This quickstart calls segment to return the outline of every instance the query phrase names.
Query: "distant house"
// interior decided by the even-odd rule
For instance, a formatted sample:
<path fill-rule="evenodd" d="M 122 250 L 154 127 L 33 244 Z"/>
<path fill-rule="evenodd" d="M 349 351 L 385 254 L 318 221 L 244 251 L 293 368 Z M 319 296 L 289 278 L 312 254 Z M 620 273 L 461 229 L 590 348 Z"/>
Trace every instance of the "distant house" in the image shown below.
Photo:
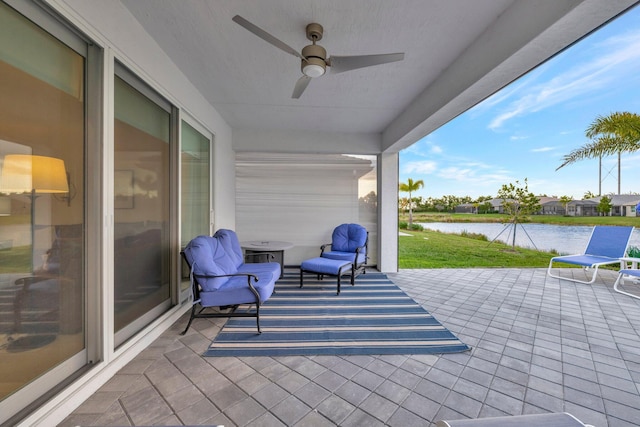
<path fill-rule="evenodd" d="M 478 213 L 477 203 L 466 203 L 458 205 L 454 208 L 454 213 Z M 502 207 L 503 199 L 494 198 L 483 202 L 480 204 L 489 203 L 491 207 L 488 213 L 504 213 L 503 206 Z"/>
<path fill-rule="evenodd" d="M 636 207 L 640 201 L 640 195 L 626 194 L 620 195 L 607 195 L 611 200 L 612 208 L 610 212 L 610 216 L 630 216 L 634 217 L 637 216 Z M 596 202 L 595 203 L 597 207 L 602 197 L 602 196 L 599 196 L 588 200 Z"/>
<path fill-rule="evenodd" d="M 540 201 L 541 209 L 535 214 L 550 215 L 565 215 L 565 209 L 559 199 L 554 197 L 540 197 Z"/>
<path fill-rule="evenodd" d="M 567 214 L 571 216 L 598 216 L 597 208 L 599 201 L 595 201 L 592 199 L 588 199 L 586 200 L 574 200 L 569 203 L 567 207 Z"/>
<path fill-rule="evenodd" d="M 559 201 L 555 202 L 551 199 L 545 203 L 541 203 L 542 207 L 541 213 L 555 215 L 584 216 L 598 216 L 599 213 L 597 209 L 602 196 L 584 200 L 573 200 L 567 204 L 566 212 Z M 614 216 L 637 216 L 636 211 L 636 207 L 640 201 L 640 195 L 608 195 L 611 198 L 612 208 L 609 215 Z"/>
<path fill-rule="evenodd" d="M 463 203 L 465 204 L 461 204 L 454 207 L 454 212 L 457 213 L 467 213 L 472 214 L 477 213 L 477 211 L 476 204 L 472 203 Z"/>
<path fill-rule="evenodd" d="M 601 196 L 584 200 L 572 200 L 564 207 L 559 198 L 545 196 L 540 198 L 541 209 L 535 214 L 540 215 L 558 215 L 581 216 L 599 216 L 597 208 L 601 200 Z M 614 216 L 626 216 L 631 217 L 640 216 L 635 209 L 640 203 L 640 195 L 607 195 L 611 198 L 612 208 L 609 215 Z M 457 213 L 477 213 L 477 204 L 473 203 L 465 203 L 455 207 L 454 211 Z M 504 213 L 502 203 L 502 199 L 492 199 L 488 201 L 491 205 L 491 213 Z"/>

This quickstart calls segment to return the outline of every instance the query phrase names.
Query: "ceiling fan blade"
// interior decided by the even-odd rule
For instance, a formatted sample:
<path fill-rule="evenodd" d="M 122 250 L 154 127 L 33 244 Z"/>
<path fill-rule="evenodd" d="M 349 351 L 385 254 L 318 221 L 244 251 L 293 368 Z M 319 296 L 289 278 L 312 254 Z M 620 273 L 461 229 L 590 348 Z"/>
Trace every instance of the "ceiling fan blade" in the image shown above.
<path fill-rule="evenodd" d="M 404 60 L 404 53 L 392 53 L 390 54 L 380 54 L 357 56 L 333 56 L 327 59 L 327 63 L 331 68 L 331 72 L 338 73 L 348 71 L 360 68 L 378 65 L 393 62 Z"/>
<path fill-rule="evenodd" d="M 271 44 L 276 47 L 286 52 L 304 60 L 305 58 L 297 51 L 285 43 L 240 16 L 237 15 L 232 18 L 232 20 L 257 36 Z"/>
<path fill-rule="evenodd" d="M 292 96 L 293 99 L 299 99 L 302 94 L 309 84 L 312 78 L 305 75 L 303 75 L 296 83 Z"/>

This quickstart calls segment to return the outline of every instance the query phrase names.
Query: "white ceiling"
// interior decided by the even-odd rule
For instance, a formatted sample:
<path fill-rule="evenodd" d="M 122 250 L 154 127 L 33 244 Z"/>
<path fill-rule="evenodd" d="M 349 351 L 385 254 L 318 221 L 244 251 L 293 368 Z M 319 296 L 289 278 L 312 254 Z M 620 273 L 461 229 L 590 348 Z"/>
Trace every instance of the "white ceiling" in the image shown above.
<path fill-rule="evenodd" d="M 397 151 L 411 144 L 634 4 L 636 0 L 263 0 L 121 0 L 128 9 L 233 129 L 382 134 L 382 151 Z M 324 26 L 324 38 L 319 43 L 327 49 L 328 55 L 358 55 L 405 52 L 404 61 L 336 74 L 329 73 L 313 80 L 300 99 L 291 99 L 294 84 L 301 75 L 299 59 L 267 43 L 231 20 L 236 13 L 299 51 L 310 42 L 304 37 L 307 23 L 316 22 Z"/>

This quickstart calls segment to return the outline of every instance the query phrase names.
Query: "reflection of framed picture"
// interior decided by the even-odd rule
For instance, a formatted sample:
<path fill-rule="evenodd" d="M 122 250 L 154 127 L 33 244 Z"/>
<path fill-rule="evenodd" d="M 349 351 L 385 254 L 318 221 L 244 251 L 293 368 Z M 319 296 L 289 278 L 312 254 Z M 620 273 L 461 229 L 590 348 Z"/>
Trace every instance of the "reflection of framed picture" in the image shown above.
<path fill-rule="evenodd" d="M 134 174 L 133 170 L 115 170 L 114 191 L 114 205 L 115 209 L 134 209 Z"/>

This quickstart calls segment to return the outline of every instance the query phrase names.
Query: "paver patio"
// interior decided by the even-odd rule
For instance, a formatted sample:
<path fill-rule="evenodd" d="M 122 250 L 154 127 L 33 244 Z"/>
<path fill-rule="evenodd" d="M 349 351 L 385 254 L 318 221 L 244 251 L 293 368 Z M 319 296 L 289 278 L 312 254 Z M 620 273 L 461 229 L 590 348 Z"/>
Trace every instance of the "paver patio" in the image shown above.
<path fill-rule="evenodd" d="M 179 336 L 187 321 L 186 315 L 75 411 L 60 426 L 133 425 L 318 426 L 433 426 L 436 420 L 565 411 L 596 427 L 640 426 L 640 301 L 614 292 L 615 271 L 601 271 L 595 285 L 583 285 L 547 277 L 545 269 L 460 269 L 404 270 L 387 276 L 473 349 L 466 353 L 425 356 L 347 356 L 208 358 L 200 357 L 226 319 L 197 319 L 186 336 Z"/>

